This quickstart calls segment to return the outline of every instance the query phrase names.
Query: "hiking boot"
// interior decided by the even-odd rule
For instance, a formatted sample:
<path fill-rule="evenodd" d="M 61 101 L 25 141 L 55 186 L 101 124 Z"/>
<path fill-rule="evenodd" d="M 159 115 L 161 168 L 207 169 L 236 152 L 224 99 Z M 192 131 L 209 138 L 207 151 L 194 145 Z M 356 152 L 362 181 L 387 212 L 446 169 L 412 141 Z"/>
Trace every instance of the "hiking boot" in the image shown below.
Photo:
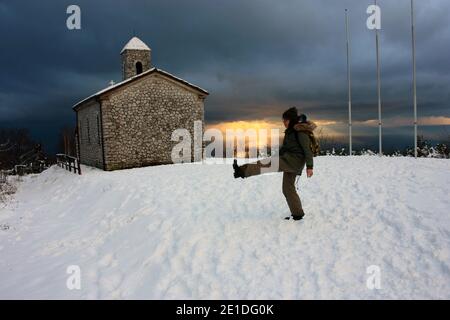
<path fill-rule="evenodd" d="M 235 159 L 234 158 L 233 164 L 234 174 L 234 178 L 244 178 L 244 175 L 241 169 L 237 164 L 237 160 Z"/>
<path fill-rule="evenodd" d="M 301 220 L 303 219 L 304 215 L 304 214 L 299 216 L 295 215 L 297 216 L 292 215 L 292 219 L 296 221 Z M 291 216 L 287 217 L 285 217 L 285 220 L 290 220 L 291 218 Z"/>

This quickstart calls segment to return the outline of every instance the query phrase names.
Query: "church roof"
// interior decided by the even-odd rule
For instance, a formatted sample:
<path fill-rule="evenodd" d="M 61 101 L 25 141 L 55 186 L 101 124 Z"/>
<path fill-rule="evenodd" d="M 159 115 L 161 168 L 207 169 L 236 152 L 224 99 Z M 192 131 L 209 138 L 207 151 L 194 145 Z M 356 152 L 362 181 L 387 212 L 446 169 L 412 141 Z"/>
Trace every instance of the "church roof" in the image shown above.
<path fill-rule="evenodd" d="M 120 82 L 105 88 L 82 100 L 76 103 L 72 108 L 76 111 L 79 106 L 88 101 L 96 98 L 106 93 L 114 90 L 118 88 L 135 80 L 154 73 L 157 73 L 183 84 L 205 95 L 209 95 L 209 92 L 205 90 L 200 87 L 188 82 L 169 73 L 160 69 L 154 67 L 138 75 L 132 77 Z"/>
<path fill-rule="evenodd" d="M 122 53 L 126 50 L 145 50 L 149 51 L 151 50 L 143 41 L 136 37 L 131 38 L 129 41 L 124 47 L 121 52 Z"/>

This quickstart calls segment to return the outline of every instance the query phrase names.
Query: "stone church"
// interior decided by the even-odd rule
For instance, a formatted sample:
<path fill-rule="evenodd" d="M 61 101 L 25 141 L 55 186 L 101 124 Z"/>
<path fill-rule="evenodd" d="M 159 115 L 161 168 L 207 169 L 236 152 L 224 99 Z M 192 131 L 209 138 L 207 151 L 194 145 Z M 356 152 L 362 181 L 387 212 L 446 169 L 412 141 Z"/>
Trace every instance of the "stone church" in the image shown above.
<path fill-rule="evenodd" d="M 151 55 L 151 49 L 137 37 L 133 37 L 125 46 L 121 52 L 122 62 L 122 81 L 116 84 L 112 84 L 108 87 L 75 104 L 72 109 L 76 112 L 78 156 L 81 163 L 107 170 L 112 170 L 171 163 L 171 152 L 174 145 L 178 143 L 170 140 L 172 133 L 175 129 L 186 128 L 194 138 L 194 121 L 200 120 L 204 131 L 204 101 L 209 92 L 201 88 L 160 69 L 152 66 Z"/>

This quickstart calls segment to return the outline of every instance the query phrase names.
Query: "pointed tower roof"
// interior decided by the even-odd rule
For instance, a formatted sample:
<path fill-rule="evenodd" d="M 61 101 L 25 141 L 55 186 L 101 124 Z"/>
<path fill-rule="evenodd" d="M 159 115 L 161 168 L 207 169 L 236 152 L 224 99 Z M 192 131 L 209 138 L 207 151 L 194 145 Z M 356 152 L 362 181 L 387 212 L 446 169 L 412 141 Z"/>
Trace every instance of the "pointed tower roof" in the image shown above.
<path fill-rule="evenodd" d="M 126 50 L 142 50 L 151 51 L 151 50 L 143 41 L 136 37 L 133 37 L 124 47 L 121 52 L 121 54 Z"/>

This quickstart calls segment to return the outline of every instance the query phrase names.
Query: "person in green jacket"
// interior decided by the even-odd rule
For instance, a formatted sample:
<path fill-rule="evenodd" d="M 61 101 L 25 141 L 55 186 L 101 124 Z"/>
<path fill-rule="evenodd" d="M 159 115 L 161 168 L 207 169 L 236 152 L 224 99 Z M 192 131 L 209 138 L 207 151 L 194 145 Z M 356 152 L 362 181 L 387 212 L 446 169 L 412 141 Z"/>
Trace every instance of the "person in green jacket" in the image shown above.
<path fill-rule="evenodd" d="M 301 202 L 296 190 L 295 184 L 296 176 L 301 174 L 306 164 L 306 173 L 308 178 L 313 177 L 313 153 L 311 149 L 311 141 L 308 133 L 313 132 L 316 126 L 313 122 L 307 121 L 307 117 L 303 114 L 299 115 L 297 109 L 293 107 L 284 112 L 282 117 L 284 126 L 286 128 L 282 146 L 279 151 L 279 155 L 277 158 L 278 166 L 271 166 L 274 157 L 240 166 L 237 165 L 236 158 L 233 163 L 234 173 L 234 178 L 245 178 L 269 172 L 283 172 L 282 191 L 285 197 L 291 213 L 293 220 L 300 220 L 304 217 L 304 213 Z M 290 216 L 285 219 L 289 220 Z"/>

